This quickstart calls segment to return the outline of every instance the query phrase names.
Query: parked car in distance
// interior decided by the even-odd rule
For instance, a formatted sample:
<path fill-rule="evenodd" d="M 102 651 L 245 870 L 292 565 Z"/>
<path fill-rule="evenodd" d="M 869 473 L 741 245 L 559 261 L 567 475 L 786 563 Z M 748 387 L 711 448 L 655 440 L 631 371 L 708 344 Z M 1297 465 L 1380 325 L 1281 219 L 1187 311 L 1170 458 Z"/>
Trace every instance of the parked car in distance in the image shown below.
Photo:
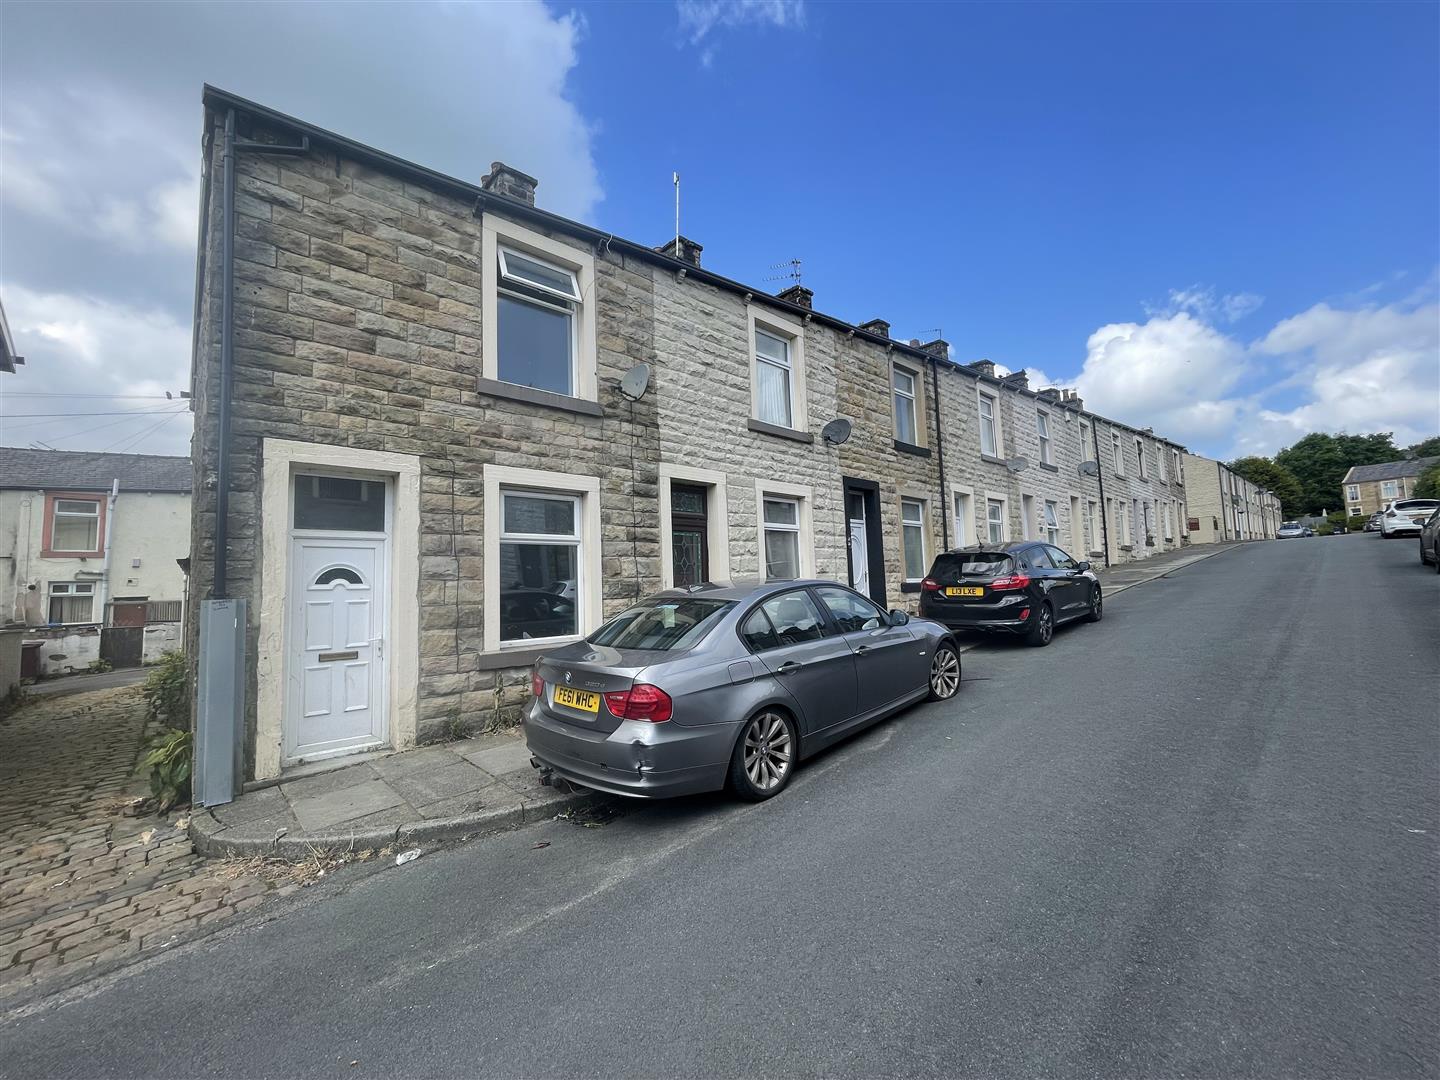
<path fill-rule="evenodd" d="M 1363 527 L 1363 531 L 1368 532 L 1380 532 L 1382 515 L 1381 513 L 1376 513 L 1371 516 Z"/>
<path fill-rule="evenodd" d="M 1056 546 L 1034 541 L 1022 541 L 995 546 L 958 549 L 938 555 L 921 585 L 920 615 L 957 631 L 1001 632 L 1021 635 L 1033 646 L 1048 646 L 1058 625 L 1079 618 L 1098 623 L 1103 616 L 1103 596 L 1099 581 L 1087 561 L 1078 561 Z"/>
<path fill-rule="evenodd" d="M 1382 539 L 1391 539 L 1403 536 L 1419 535 L 1422 526 L 1435 510 L 1440 507 L 1440 500 L 1432 499 L 1404 499 L 1388 504 L 1382 514 L 1381 523 Z"/>
<path fill-rule="evenodd" d="M 800 760 L 917 701 L 952 699 L 960 687 L 960 655 L 952 636 L 942 625 L 882 608 L 849 588 L 827 581 L 785 581 L 762 584 L 700 585 L 661 592 L 630 607 L 584 640 L 542 655 L 532 670 L 532 695 L 521 720 L 527 743 L 543 783 L 567 783 L 617 794 L 653 798 L 731 788 L 738 796 L 758 802 L 784 789 Z"/>
<path fill-rule="evenodd" d="M 1422 526 L 1419 540 L 1420 544 L 1420 556 L 1422 564 L 1434 562 L 1437 572 L 1440 572 L 1440 509 L 1436 509 L 1425 522 Z"/>
<path fill-rule="evenodd" d="M 1309 534 L 1309 530 L 1299 523 L 1293 521 L 1282 523 L 1276 534 L 1276 539 L 1299 538 L 1303 538 Z"/>

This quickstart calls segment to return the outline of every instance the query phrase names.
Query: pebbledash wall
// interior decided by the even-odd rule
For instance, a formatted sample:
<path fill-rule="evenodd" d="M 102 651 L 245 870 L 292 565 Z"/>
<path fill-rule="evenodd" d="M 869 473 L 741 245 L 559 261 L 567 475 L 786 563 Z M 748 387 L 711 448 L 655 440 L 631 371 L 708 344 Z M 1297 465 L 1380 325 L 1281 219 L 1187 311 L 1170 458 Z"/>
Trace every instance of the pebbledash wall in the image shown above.
<path fill-rule="evenodd" d="M 1098 478 L 1079 472 L 1114 426 L 1132 457 L 1136 437 L 1153 461 L 1184 448 L 1090 415 L 1073 393 L 995 377 L 993 365 L 951 363 L 946 344 L 893 341 L 883 320 L 855 326 L 815 310 L 805 288 L 770 296 L 702 269 L 699 245 L 683 239 L 651 250 L 534 208 L 535 180 L 500 164 L 478 185 L 438 175 L 220 91 L 206 88 L 204 219 L 193 380 L 195 410 L 192 596 L 214 596 L 221 340 L 224 122 L 232 110 L 242 144 L 307 145 L 302 153 L 237 152 L 234 230 L 234 352 L 227 596 L 248 599 L 247 775 L 270 778 L 290 764 L 283 747 L 291 477 L 303 469 L 389 479 L 393 610 L 386 661 L 391 691 L 384 741 L 395 748 L 518 719 L 536 650 L 498 640 L 499 493 L 507 487 L 561 491 L 578 497 L 584 537 L 576 591 L 585 633 L 638 597 L 672 583 L 671 501 L 677 484 L 704 490 L 711 580 L 762 575 L 764 500 L 769 495 L 798 504 L 800 575 L 855 581 L 846 495 L 873 490 L 879 546 L 869 592 L 888 606 L 915 607 L 918 565 L 946 546 L 989 539 L 991 504 L 1003 515 L 1002 539 L 1047 538 L 1097 561 L 1105 558 L 1103 505 L 1115 506 L 1109 559 L 1136 559 L 1184 543 L 1184 484 L 1100 458 Z M 567 397 L 498 381 L 496 343 L 497 250 L 508 245 L 572 270 L 578 285 L 575 394 Z M 791 426 L 759 421 L 754 373 L 757 328 L 788 339 L 794 376 Z M 1133 517 L 1119 523 L 1119 504 L 1174 507 L 1176 528 L 1146 544 Z M 897 417 L 896 368 L 911 375 L 916 420 L 905 440 Z M 648 390 L 635 401 L 620 392 L 620 379 L 642 361 L 653 369 Z M 980 396 L 993 399 L 997 453 L 981 454 Z M 850 438 L 837 444 L 821 434 L 834 418 L 851 420 Z M 902 536 L 924 552 L 907 567 Z M 1042 450 L 1037 412 L 1047 415 L 1048 449 Z"/>

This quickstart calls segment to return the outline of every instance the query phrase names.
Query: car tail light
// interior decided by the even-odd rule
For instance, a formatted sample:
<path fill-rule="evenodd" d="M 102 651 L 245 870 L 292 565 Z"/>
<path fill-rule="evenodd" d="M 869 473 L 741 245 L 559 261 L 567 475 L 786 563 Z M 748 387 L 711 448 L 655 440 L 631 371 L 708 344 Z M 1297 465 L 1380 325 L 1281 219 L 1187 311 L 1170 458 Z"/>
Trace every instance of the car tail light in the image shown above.
<path fill-rule="evenodd" d="M 1031 578 L 1026 575 L 1012 575 L 999 577 L 990 582 L 988 587 L 993 591 L 1014 591 L 1026 589 L 1031 584 Z"/>
<path fill-rule="evenodd" d="M 532 693 L 534 697 L 539 698 L 543 696 L 544 690 L 544 682 L 537 670 L 532 670 Z"/>
<path fill-rule="evenodd" d="M 649 684 L 636 684 L 630 690 L 604 693 L 608 710 L 618 718 L 658 723 L 667 721 L 672 717 L 673 703 L 669 695 L 659 688 Z"/>
<path fill-rule="evenodd" d="M 934 592 L 939 591 L 940 587 L 939 582 L 930 577 L 925 577 L 920 584 L 921 591 L 926 592 Z"/>

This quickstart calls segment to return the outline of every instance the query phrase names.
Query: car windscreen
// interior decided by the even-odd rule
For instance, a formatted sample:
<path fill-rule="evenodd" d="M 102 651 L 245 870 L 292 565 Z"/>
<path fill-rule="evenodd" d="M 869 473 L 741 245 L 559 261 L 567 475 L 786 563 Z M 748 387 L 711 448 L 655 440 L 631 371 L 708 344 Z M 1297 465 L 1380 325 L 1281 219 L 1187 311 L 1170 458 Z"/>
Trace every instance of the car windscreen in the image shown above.
<path fill-rule="evenodd" d="M 590 643 L 620 649 L 682 651 L 695 647 L 737 602 L 710 598 L 661 598 L 645 601 L 626 610 L 604 625 L 587 639 Z"/>
<path fill-rule="evenodd" d="M 1432 510 L 1440 506 L 1440 501 L 1429 499 L 1400 500 L 1393 504 L 1394 510 L 1410 512 L 1424 510 Z"/>
<path fill-rule="evenodd" d="M 1014 573 L 1014 561 L 1009 553 L 998 551 L 945 553 L 937 557 L 929 576 L 942 585 L 958 580 L 962 577 L 995 577 Z"/>

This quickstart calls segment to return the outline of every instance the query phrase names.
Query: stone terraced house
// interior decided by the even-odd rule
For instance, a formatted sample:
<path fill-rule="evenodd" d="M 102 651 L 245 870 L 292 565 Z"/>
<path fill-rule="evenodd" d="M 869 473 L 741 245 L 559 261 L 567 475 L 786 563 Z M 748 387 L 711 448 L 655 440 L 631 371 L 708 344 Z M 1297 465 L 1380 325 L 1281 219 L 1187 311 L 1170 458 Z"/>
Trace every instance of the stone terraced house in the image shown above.
<path fill-rule="evenodd" d="M 803 285 L 772 295 L 702 269 L 700 245 L 681 236 L 653 249 L 536 208 L 536 180 L 498 162 L 478 184 L 441 175 L 210 87 L 206 89 L 204 205 L 196 319 L 192 597 L 247 600 L 245 778 L 262 780 L 303 762 L 413 744 L 517 718 L 538 653 L 588 633 L 641 595 L 665 587 L 751 577 L 824 577 L 847 582 L 885 606 L 913 609 L 931 558 L 951 546 L 1035 537 L 1098 561 L 1134 560 L 1187 542 L 1182 446 L 1088 413 L 1072 390 L 1030 388 L 1023 373 L 1001 376 L 991 362 L 952 363 L 947 342 L 894 341 L 883 319 L 855 325 L 817 310 Z"/>

